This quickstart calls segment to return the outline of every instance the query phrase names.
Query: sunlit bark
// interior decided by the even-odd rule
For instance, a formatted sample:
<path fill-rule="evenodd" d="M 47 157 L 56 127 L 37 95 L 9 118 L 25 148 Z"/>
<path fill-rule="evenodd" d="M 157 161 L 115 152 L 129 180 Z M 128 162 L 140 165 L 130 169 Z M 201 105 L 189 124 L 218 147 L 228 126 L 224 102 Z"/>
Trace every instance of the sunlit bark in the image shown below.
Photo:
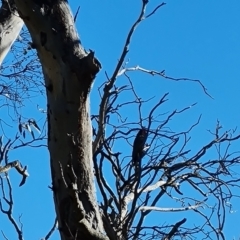
<path fill-rule="evenodd" d="M 4 0 L 3 2 L 2 0 L 2 5 L 0 11 L 0 66 L 1 66 L 4 59 L 8 53 L 12 45 L 18 36 L 23 26 L 23 22 L 21 18 L 19 17 L 15 7 L 12 0 L 8 1 Z"/>
<path fill-rule="evenodd" d="M 48 145 L 50 156 L 50 161 L 52 176 L 52 187 L 59 228 L 62 239 L 99 239 L 104 238 L 101 218 L 95 196 L 95 191 L 93 182 L 92 155 L 92 134 L 89 109 L 89 92 L 94 78 L 100 67 L 100 63 L 95 59 L 93 52 L 87 53 L 82 47 L 77 33 L 75 27 L 73 18 L 67 3 L 63 1 L 30 1 L 15 0 L 20 15 L 24 21 L 31 35 L 33 41 L 32 45 L 37 51 L 41 63 L 44 76 L 47 95 L 48 111 Z"/>

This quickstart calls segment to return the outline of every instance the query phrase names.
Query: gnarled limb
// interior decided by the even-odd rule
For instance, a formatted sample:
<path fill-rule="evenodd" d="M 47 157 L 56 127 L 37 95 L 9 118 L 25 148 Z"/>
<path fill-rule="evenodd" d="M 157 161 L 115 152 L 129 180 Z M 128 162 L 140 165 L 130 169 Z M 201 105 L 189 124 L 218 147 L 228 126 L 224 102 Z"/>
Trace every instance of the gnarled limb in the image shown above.
<path fill-rule="evenodd" d="M 27 166 L 23 167 L 22 167 L 21 163 L 17 160 L 16 160 L 14 161 L 13 161 L 9 163 L 4 166 L 0 166 L 0 173 L 5 173 L 9 171 L 10 169 L 14 167 L 22 176 L 23 177 L 21 182 L 20 182 L 19 186 L 21 186 L 25 183 L 26 179 L 29 175 L 27 171 Z"/>

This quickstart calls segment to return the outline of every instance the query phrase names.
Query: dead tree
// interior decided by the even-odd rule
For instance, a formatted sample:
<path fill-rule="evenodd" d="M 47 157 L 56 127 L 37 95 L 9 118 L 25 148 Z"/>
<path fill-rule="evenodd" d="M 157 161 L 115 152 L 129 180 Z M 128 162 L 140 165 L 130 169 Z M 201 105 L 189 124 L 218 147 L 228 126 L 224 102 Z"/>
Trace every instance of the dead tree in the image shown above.
<path fill-rule="evenodd" d="M 93 51 L 86 51 L 82 46 L 76 30 L 73 17 L 66 1 L 55 0 L 51 1 L 16 0 L 7 2 L 11 4 L 9 14 L 16 10 L 28 29 L 32 40 L 30 46 L 36 50 L 42 69 L 47 98 L 48 146 L 52 179 L 51 189 L 53 193 L 56 215 L 55 227 L 58 222 L 58 228 L 62 240 L 79 239 L 110 240 L 144 239 L 159 239 L 190 238 L 198 233 L 202 238 L 214 235 L 218 238 L 224 239 L 223 229 L 225 220 L 226 202 L 233 198 L 232 186 L 238 187 L 239 178 L 232 178 L 233 167 L 239 166 L 240 156 L 236 153 L 228 153 L 229 147 L 232 142 L 239 139 L 240 135 L 232 131 L 220 133 L 219 123 L 212 135 L 212 140 L 202 147 L 195 153 L 191 153 L 188 144 L 190 131 L 199 124 L 200 118 L 188 129 L 181 132 L 167 131 L 166 128 L 172 118 L 189 110 L 190 106 L 180 110 L 175 110 L 160 120 L 161 107 L 167 100 L 168 93 L 162 96 L 145 117 L 141 110 L 145 102 L 138 97 L 131 79 L 127 74 L 131 71 L 139 71 L 174 81 L 189 80 L 185 78 L 175 78 L 166 75 L 165 71 L 158 71 L 146 69 L 142 67 L 128 67 L 124 65 L 133 34 L 137 26 L 144 20 L 156 13 L 165 3 L 159 4 L 152 12 L 145 14 L 148 1 L 142 0 L 142 7 L 136 20 L 130 29 L 128 36 L 118 63 L 111 76 L 107 76 L 107 80 L 101 89 L 101 101 L 99 112 L 90 117 L 89 95 L 94 79 L 101 68 L 101 64 L 95 56 Z M 143 221 L 154 211 L 163 212 L 184 212 L 184 217 L 173 222 L 169 223 L 159 221 L 155 226 L 146 226 Z M 139 112 L 139 118 L 134 122 L 127 122 L 122 119 L 120 108 L 130 104 L 137 104 Z M 202 161 L 202 157 L 214 146 L 218 147 L 226 143 L 226 150 L 224 155 L 219 154 L 216 158 L 206 161 Z M 202 223 L 196 226 L 192 226 L 185 215 L 187 211 L 191 211 L 202 218 Z M 134 100 L 121 104 L 116 104 L 118 97 L 125 91 L 131 91 Z M 117 140 L 123 141 L 127 149 L 122 156 L 121 151 L 114 151 L 113 146 Z M 112 177 L 114 183 L 108 182 L 104 169 L 105 162 L 109 163 L 112 168 Z M 98 204 L 95 194 L 94 174 L 103 200 Z M 173 206 L 165 208 L 158 205 L 159 201 L 166 199 L 175 201 Z M 185 185 L 201 196 L 191 197 L 182 190 Z M 126 76 L 127 85 L 117 85 L 116 79 L 121 76 Z M 114 124 L 109 121 L 111 115 L 118 115 L 120 121 L 119 125 Z M 211 217 L 214 213 L 218 220 L 217 227 L 211 221 Z M 18 167 L 22 165 L 10 164 L 1 167 L 4 172 L 10 166 Z M 216 206 L 210 206 L 207 201 L 210 197 L 216 202 Z M 206 89 L 199 80 L 190 80 L 198 83 L 207 95 Z M 21 228 L 16 228 L 19 239 L 23 239 Z M 106 129 L 111 126 L 113 130 L 107 136 Z M 27 174 L 22 167 L 20 171 L 25 178 Z M 211 213 L 203 211 L 201 207 L 207 208 Z"/>

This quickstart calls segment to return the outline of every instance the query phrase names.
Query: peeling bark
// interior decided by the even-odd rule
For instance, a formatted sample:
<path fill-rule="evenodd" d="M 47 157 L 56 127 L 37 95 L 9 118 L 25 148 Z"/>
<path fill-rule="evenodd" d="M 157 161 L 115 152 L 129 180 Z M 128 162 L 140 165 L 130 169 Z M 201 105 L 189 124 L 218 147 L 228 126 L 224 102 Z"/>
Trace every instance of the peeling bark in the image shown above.
<path fill-rule="evenodd" d="M 46 87 L 48 107 L 48 145 L 50 156 L 50 161 L 52 176 L 52 186 L 61 239 L 107 239 L 103 233 L 102 221 L 96 200 L 95 191 L 93 180 L 94 179 L 92 165 L 92 134 L 89 107 L 89 93 L 95 76 L 101 67 L 99 62 L 95 59 L 93 52 L 86 53 L 82 46 L 75 28 L 74 21 L 68 5 L 65 1 L 51 1 L 15 0 L 20 15 L 24 21 L 31 35 L 33 43 L 36 48 L 42 67 Z"/>
<path fill-rule="evenodd" d="M 0 66 L 1 66 L 4 59 L 8 53 L 12 45 L 18 36 L 23 26 L 23 22 L 21 18 L 18 15 L 15 5 L 13 4 L 13 0 L 4 0 L 3 2 L 2 0 L 2 5 L 0 11 Z"/>

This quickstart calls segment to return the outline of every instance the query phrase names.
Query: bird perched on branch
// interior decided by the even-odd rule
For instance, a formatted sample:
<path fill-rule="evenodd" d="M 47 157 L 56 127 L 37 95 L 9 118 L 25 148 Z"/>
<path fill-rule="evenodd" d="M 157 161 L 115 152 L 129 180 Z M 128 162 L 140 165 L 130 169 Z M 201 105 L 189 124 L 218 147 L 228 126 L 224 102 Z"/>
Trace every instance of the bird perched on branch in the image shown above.
<path fill-rule="evenodd" d="M 145 145 L 148 136 L 148 132 L 146 128 L 143 128 L 139 130 L 138 134 L 137 134 L 133 144 L 132 159 L 133 164 L 135 167 L 135 172 L 141 165 L 141 160 L 145 154 L 146 149 L 147 149 L 150 147 Z"/>

